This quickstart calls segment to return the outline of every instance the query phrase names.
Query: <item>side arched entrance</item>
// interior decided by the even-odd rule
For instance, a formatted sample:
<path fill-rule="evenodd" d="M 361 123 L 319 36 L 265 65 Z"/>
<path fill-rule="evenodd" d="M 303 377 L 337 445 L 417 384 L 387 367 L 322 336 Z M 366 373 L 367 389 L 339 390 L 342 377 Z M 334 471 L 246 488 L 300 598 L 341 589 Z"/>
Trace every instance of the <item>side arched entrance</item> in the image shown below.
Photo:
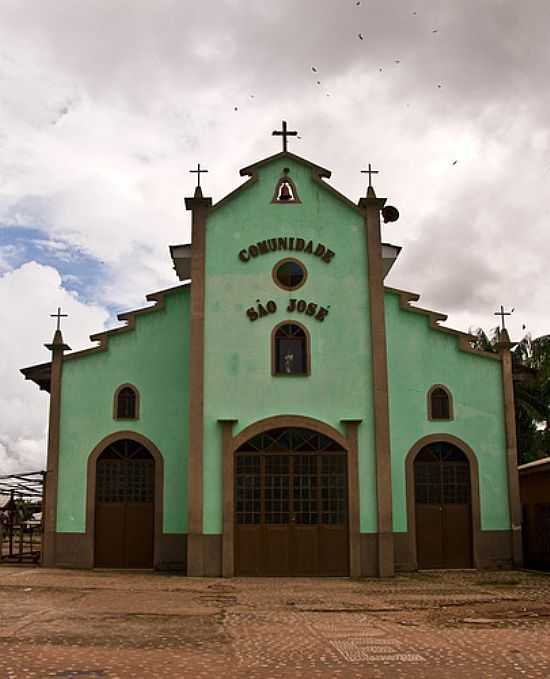
<path fill-rule="evenodd" d="M 303 426 L 280 426 L 262 430 L 251 436 L 241 434 L 233 440 L 233 540 L 227 542 L 234 545 L 234 573 L 243 576 L 345 576 L 350 574 L 350 560 L 354 560 L 355 534 L 358 530 L 356 511 L 356 488 L 352 482 L 350 498 L 349 467 L 355 467 L 356 445 L 348 446 L 348 439 L 335 432 L 334 438 L 328 432 Z M 279 424 L 276 417 L 273 424 Z"/>
<path fill-rule="evenodd" d="M 158 560 L 158 547 L 162 525 L 162 461 L 159 451 L 145 438 L 137 434 L 126 432 L 126 437 L 122 434 L 109 437 L 98 446 L 90 458 L 88 466 L 88 520 L 94 536 L 94 567 L 119 568 L 153 568 Z"/>
<path fill-rule="evenodd" d="M 435 569 L 472 568 L 474 559 L 473 536 L 472 483 L 472 472 L 467 454 L 456 445 L 448 441 L 434 441 L 423 446 L 414 457 L 413 467 L 414 485 L 414 515 L 417 564 L 419 569 Z"/>

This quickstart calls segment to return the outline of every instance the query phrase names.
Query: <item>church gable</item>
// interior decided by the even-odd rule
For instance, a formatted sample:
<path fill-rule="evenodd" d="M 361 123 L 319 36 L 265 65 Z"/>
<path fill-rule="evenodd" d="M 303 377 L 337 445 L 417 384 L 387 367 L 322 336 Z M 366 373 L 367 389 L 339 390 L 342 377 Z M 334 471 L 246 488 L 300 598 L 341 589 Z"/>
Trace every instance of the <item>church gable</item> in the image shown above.
<path fill-rule="evenodd" d="M 180 293 L 188 297 L 189 293 L 189 285 L 185 284 L 168 289 L 147 294 L 146 300 L 155 304 L 138 309 L 118 314 L 116 319 L 123 321 L 125 325 L 91 335 L 90 340 L 98 345 L 89 348 L 64 354 L 64 362 L 92 356 L 97 353 L 108 351 L 110 344 L 110 340 L 114 338 L 117 345 L 120 337 L 126 333 L 135 331 L 140 319 L 146 315 L 166 309 L 166 298 Z M 21 369 L 21 373 L 28 379 L 33 381 L 39 386 L 41 390 L 50 391 L 51 373 L 51 363 L 49 362 Z"/>
<path fill-rule="evenodd" d="M 213 206 L 208 216 L 206 235 L 206 280 L 207 294 L 217 276 L 230 274 L 229 289 L 247 291 L 257 296 L 279 291 L 274 284 L 274 266 L 285 258 L 298 258 L 308 273 L 306 288 L 319 294 L 327 294 L 335 286 L 335 281 L 349 278 L 349 293 L 366 294 L 367 257 L 362 213 L 353 203 L 327 185 L 321 177 L 330 176 L 328 171 L 289 153 L 281 153 L 240 171 L 251 176 L 248 182 Z M 290 186 L 291 200 L 277 200 L 286 183 Z M 307 301 L 323 305 L 323 299 Z"/>
<path fill-rule="evenodd" d="M 385 287 L 386 298 L 390 295 L 396 295 L 399 307 L 403 311 L 411 312 L 422 315 L 426 320 L 430 329 L 442 333 L 452 336 L 456 339 L 456 347 L 461 351 L 473 354 L 478 357 L 482 357 L 499 361 L 501 357 L 500 354 L 483 351 L 473 348 L 472 343 L 476 338 L 471 334 L 440 325 L 443 322 L 447 320 L 447 315 L 442 313 L 426 309 L 412 304 L 420 299 L 420 295 L 407 291 L 389 287 Z M 395 302 L 389 302 L 392 309 L 395 305 Z"/>
<path fill-rule="evenodd" d="M 120 314 L 117 318 L 126 322 L 125 326 L 92 335 L 91 339 L 98 342 L 98 346 L 68 354 L 64 358 L 62 390 L 65 401 L 63 419 L 68 427 L 83 428 L 82 413 L 92 411 L 97 416 L 96 425 L 102 429 L 112 428 L 118 418 L 113 403 L 117 393 L 127 385 L 133 389 L 141 403 L 141 417 L 121 418 L 142 420 L 150 412 L 155 393 L 162 389 L 180 392 L 181 382 L 185 382 L 187 370 L 187 350 L 189 327 L 189 286 L 180 286 L 172 289 L 148 295 L 149 301 L 156 300 L 156 304 L 145 308 Z"/>
<path fill-rule="evenodd" d="M 89 337 L 92 341 L 99 342 L 99 346 L 65 355 L 65 360 L 83 357 L 95 352 L 108 350 L 110 338 L 114 338 L 118 339 L 123 333 L 135 331 L 142 317 L 151 313 L 166 310 L 167 298 L 169 296 L 182 294 L 187 296 L 189 294 L 188 285 L 181 285 L 169 289 L 147 294 L 146 300 L 155 304 L 138 309 L 120 313 L 117 316 L 117 320 L 125 322 L 124 326 L 119 327 L 93 334 Z"/>
<path fill-rule="evenodd" d="M 395 435 L 406 437 L 406 418 L 402 420 L 404 413 L 414 413 L 414 431 L 418 430 L 419 425 L 425 429 L 434 426 L 451 427 L 455 432 L 460 429 L 466 441 L 472 434 L 472 414 L 480 422 L 486 418 L 485 428 L 496 427 L 492 441 L 498 441 L 503 417 L 501 354 L 482 352 L 473 348 L 471 343 L 474 337 L 466 333 L 438 325 L 447 318 L 442 314 L 411 305 L 409 302 L 418 300 L 418 295 L 390 288 L 385 288 L 385 313 L 388 351 L 388 371 L 390 391 L 390 412 L 401 424 L 395 427 Z M 430 423 L 430 406 L 427 397 L 433 385 L 444 388 L 454 402 L 455 416 L 446 423 Z"/>
<path fill-rule="evenodd" d="M 303 323 L 314 336 L 326 337 L 339 327 L 350 326 L 358 344 L 368 343 L 368 296 L 366 243 L 362 214 L 352 203 L 328 190 L 319 176 L 328 171 L 285 152 L 244 170 L 252 176 L 247 185 L 213 208 L 207 220 L 205 267 L 205 322 L 207 357 L 220 337 L 216 329 L 223 323 L 225 340 L 235 335 L 235 348 L 240 347 L 239 353 L 249 344 L 248 358 L 266 349 L 252 339 L 259 334 L 269 337 L 274 326 L 286 319 Z M 292 199 L 277 200 L 286 185 Z M 231 355 L 226 344 L 224 348 L 225 360 Z M 349 324 L 352 317 L 358 317 L 355 325 Z"/>
<path fill-rule="evenodd" d="M 307 185 L 312 184 L 311 189 L 316 186 L 340 201 L 354 211 L 358 211 L 357 205 L 330 185 L 325 180 L 331 178 L 331 171 L 294 154 L 287 152 L 281 152 L 257 162 L 240 170 L 240 175 L 250 177 L 247 181 L 213 205 L 212 212 L 224 207 L 257 185 L 261 186 L 262 196 L 272 203 L 286 204 L 301 203 L 305 201 L 301 194 L 301 186 L 304 181 Z M 281 201 L 281 188 L 286 182 L 291 196 L 286 200 L 284 190 Z M 308 193 L 308 197 L 313 197 L 315 193 Z"/>
<path fill-rule="evenodd" d="M 276 323 L 291 317 L 308 324 L 312 321 L 348 325 L 350 316 L 359 315 L 358 328 L 368 323 L 367 253 L 362 214 L 359 209 L 344 198 L 328 190 L 320 176 L 327 176 L 327 171 L 289 153 L 281 153 L 242 171 L 251 174 L 249 183 L 211 209 L 207 219 L 205 264 L 206 330 L 223 321 L 227 326 L 226 332 L 242 332 L 244 346 L 258 330 L 253 326 L 266 325 L 263 317 L 270 315 L 269 323 Z M 299 200 L 279 201 L 274 199 L 285 181 L 292 182 L 291 192 Z M 301 286 L 286 286 L 285 276 L 301 276 Z M 216 340 L 207 334 L 206 345 Z"/>

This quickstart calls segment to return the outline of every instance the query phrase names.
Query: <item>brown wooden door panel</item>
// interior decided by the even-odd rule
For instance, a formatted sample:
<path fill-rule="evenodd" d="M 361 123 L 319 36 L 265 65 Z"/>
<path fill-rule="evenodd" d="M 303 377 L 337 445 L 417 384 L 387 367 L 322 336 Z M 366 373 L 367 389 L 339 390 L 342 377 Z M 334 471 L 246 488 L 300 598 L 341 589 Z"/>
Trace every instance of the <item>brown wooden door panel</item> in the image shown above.
<path fill-rule="evenodd" d="M 443 568 L 468 568 L 472 567 L 472 548 L 471 519 L 470 506 L 461 504 L 445 504 L 442 512 L 443 520 Z"/>
<path fill-rule="evenodd" d="M 149 451 L 136 441 L 122 438 L 109 446 L 101 453 L 96 463 L 95 552 L 95 566 L 118 568 L 152 568 L 154 560 L 154 521 L 155 517 L 154 496 L 154 482 L 155 472 L 154 461 Z"/>
<path fill-rule="evenodd" d="M 324 569 L 324 564 L 319 559 L 319 530 L 317 526 L 294 525 L 290 527 L 291 543 L 291 574 L 298 576 L 309 576 L 316 575 Z"/>
<path fill-rule="evenodd" d="M 318 526 L 319 538 L 319 563 L 322 564 L 323 573 L 328 576 L 345 576 L 349 574 L 349 552 L 348 529 L 346 525 L 343 526 Z"/>
<path fill-rule="evenodd" d="M 440 505 L 416 504 L 416 528 L 418 568 L 422 569 L 443 568 L 443 532 L 442 509 Z"/>
<path fill-rule="evenodd" d="M 124 503 L 111 503 L 97 503 L 95 517 L 95 567 L 113 568 L 123 567 L 125 560 L 124 537 L 125 516 Z"/>
<path fill-rule="evenodd" d="M 417 559 L 419 568 L 464 568 L 471 567 L 473 558 L 470 472 L 468 460 L 462 451 L 452 444 L 443 442 L 426 445 L 418 454 L 414 463 Z"/>
<path fill-rule="evenodd" d="M 235 532 L 236 544 L 236 554 L 235 573 L 245 576 L 257 576 L 261 574 L 261 558 L 262 528 L 258 525 L 238 525 Z"/>
<path fill-rule="evenodd" d="M 287 576 L 291 574 L 289 557 L 290 555 L 290 532 L 286 524 L 281 526 L 264 526 L 262 538 L 262 574 L 269 576 Z"/>
<path fill-rule="evenodd" d="M 126 503 L 126 517 L 124 541 L 126 568 L 153 568 L 153 560 L 154 508 L 153 503 Z"/>

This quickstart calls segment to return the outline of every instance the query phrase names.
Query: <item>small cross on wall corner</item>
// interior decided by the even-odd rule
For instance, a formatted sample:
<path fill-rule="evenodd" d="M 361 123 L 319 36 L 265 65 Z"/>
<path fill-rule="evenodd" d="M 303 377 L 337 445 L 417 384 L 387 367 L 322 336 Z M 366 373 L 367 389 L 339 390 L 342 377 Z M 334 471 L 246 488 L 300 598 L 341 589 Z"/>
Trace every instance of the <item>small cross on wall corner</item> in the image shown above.
<path fill-rule="evenodd" d="M 495 317 L 496 316 L 500 316 L 501 320 L 501 328 L 499 328 L 503 331 L 506 330 L 505 325 L 505 316 L 511 316 L 512 314 L 515 310 L 513 307 L 510 311 L 506 312 L 503 305 L 500 306 L 500 311 L 494 312 Z"/>
<path fill-rule="evenodd" d="M 197 165 L 197 169 L 195 170 L 189 170 L 190 173 L 197 174 L 197 187 L 199 188 L 201 187 L 200 178 L 201 173 L 208 173 L 208 169 L 201 169 L 201 166 L 199 162 Z"/>
<path fill-rule="evenodd" d="M 60 324 L 61 318 L 67 318 L 69 314 L 65 314 L 61 313 L 61 307 L 57 307 L 57 313 L 55 314 L 50 314 L 50 317 L 55 318 L 57 319 L 57 323 L 56 328 L 57 331 L 60 331 Z"/>
<path fill-rule="evenodd" d="M 372 188 L 372 176 L 373 174 L 377 174 L 380 172 L 372 169 L 371 163 L 368 164 L 368 169 L 366 170 L 361 170 L 361 173 L 368 174 L 369 178 L 369 182 L 368 186 Z"/>

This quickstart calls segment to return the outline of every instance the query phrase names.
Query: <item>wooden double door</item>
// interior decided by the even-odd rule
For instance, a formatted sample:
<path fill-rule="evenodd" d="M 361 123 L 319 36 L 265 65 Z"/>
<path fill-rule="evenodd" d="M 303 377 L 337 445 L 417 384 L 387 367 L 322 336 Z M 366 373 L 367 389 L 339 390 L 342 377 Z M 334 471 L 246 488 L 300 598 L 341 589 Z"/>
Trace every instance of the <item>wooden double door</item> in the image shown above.
<path fill-rule="evenodd" d="M 143 446 L 133 440 L 120 440 L 109 446 L 98 458 L 96 470 L 95 541 L 95 566 L 110 568 L 153 568 L 154 522 L 155 507 L 154 502 L 155 469 L 153 457 Z"/>
<path fill-rule="evenodd" d="M 473 563 L 471 491 L 469 462 L 463 452 L 451 444 L 445 443 L 437 443 L 426 446 L 417 456 L 414 463 L 416 540 L 418 569 L 472 568 Z"/>
<path fill-rule="evenodd" d="M 321 434 L 300 429 L 286 429 L 264 433 L 237 451 L 235 469 L 235 570 L 239 576 L 343 576 L 349 574 L 346 452 Z"/>

